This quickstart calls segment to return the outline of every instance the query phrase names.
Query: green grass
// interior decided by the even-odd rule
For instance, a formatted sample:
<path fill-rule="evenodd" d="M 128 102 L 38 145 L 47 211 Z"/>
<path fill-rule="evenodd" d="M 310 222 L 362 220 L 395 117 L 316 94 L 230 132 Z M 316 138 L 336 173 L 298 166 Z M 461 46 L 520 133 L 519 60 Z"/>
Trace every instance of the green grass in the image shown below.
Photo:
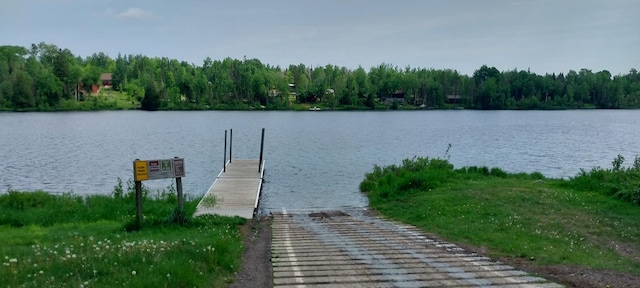
<path fill-rule="evenodd" d="M 56 196 L 43 192 L 21 192 L 11 191 L 0 196 L 0 272 L 1 286 L 18 287 L 111 287 L 115 286 L 136 287 L 223 287 L 233 280 L 233 274 L 239 266 L 242 253 L 242 240 L 238 229 L 245 219 L 213 216 L 189 218 L 179 226 L 173 218 L 177 199 L 166 194 L 157 199 L 146 198 L 143 205 L 144 221 L 139 231 L 126 232 L 127 228 L 133 221 L 135 213 L 135 203 L 129 194 L 114 197 L 104 196 L 90 196 L 85 198 L 69 194 Z M 192 215 L 199 199 L 185 202 L 185 215 Z"/>
<path fill-rule="evenodd" d="M 129 110 L 134 109 L 141 104 L 136 101 L 128 94 L 124 92 L 117 91 L 110 89 L 103 89 L 98 96 L 98 99 L 103 99 L 108 102 L 110 101 L 113 102 L 113 108 L 120 110 Z"/>
<path fill-rule="evenodd" d="M 369 197 L 371 206 L 390 218 L 413 225 L 451 241 L 483 248 L 493 257 L 513 257 L 527 259 L 542 265 L 576 265 L 597 269 L 607 269 L 640 275 L 640 206 L 619 199 L 601 191 L 580 189 L 574 185 L 578 178 L 568 180 L 546 179 L 540 173 L 526 174 L 510 174 L 496 168 L 474 167 L 455 169 L 446 160 L 417 158 L 412 160 L 405 160 L 401 166 L 375 167 L 361 184 L 361 188 Z"/>
<path fill-rule="evenodd" d="M 108 89 L 103 89 L 97 94 L 91 94 L 83 97 L 82 101 L 77 101 L 74 99 L 61 100 L 57 106 L 53 107 L 39 107 L 38 110 L 49 111 L 86 111 L 109 110 L 132 110 L 139 106 L 138 102 L 134 100 L 126 93 Z"/>

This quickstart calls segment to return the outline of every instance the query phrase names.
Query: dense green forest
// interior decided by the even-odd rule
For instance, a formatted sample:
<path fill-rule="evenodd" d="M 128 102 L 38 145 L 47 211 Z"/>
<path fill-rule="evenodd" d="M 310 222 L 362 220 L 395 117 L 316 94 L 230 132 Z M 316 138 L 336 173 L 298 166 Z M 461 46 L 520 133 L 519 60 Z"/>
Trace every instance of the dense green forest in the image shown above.
<path fill-rule="evenodd" d="M 538 75 L 529 71 L 516 70 L 502 71 L 483 65 L 471 75 L 463 75 L 454 70 L 442 70 L 406 67 L 400 68 L 384 63 L 366 71 L 362 66 L 354 70 L 333 65 L 310 67 L 300 64 L 283 68 L 262 63 L 259 59 L 233 59 L 213 60 L 207 57 L 201 65 L 165 58 L 152 58 L 142 55 L 119 55 L 114 59 L 103 53 L 96 53 L 85 58 L 74 55 L 70 50 L 60 48 L 53 44 L 39 43 L 28 48 L 16 46 L 0 46 L 0 110 L 29 111 L 46 111 L 73 108 L 75 103 L 93 101 L 104 89 L 123 93 L 127 102 L 146 110 L 211 109 L 290 109 L 315 106 L 332 109 L 435 109 L 460 107 L 472 109 L 556 109 L 579 108 L 640 108 L 640 75 L 634 68 L 626 75 L 613 75 L 605 70 L 596 72 L 586 69 L 566 73 Z M 106 83 L 103 75 L 109 75 L 110 80 Z M 94 106 L 101 110 L 110 107 Z"/>

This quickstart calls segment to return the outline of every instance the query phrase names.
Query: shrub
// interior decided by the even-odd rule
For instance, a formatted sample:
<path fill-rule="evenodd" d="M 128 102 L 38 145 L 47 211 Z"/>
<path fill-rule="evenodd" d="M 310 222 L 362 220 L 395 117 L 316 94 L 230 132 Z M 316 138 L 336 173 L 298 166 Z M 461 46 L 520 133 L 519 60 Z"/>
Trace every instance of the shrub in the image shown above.
<path fill-rule="evenodd" d="M 411 194 L 436 188 L 445 183 L 451 181 L 455 173 L 453 169 L 453 165 L 446 160 L 415 157 L 412 159 L 404 159 L 401 166 L 391 165 L 382 168 L 375 165 L 372 172 L 365 174 L 365 179 L 360 184 L 360 190 L 368 194 L 373 202 L 404 197 Z"/>
<path fill-rule="evenodd" d="M 495 168 L 491 168 L 490 173 L 493 176 L 503 178 L 505 178 L 509 175 L 506 172 L 499 168 L 493 167 Z"/>
<path fill-rule="evenodd" d="M 530 174 L 530 177 L 535 180 L 541 180 L 545 179 L 544 175 L 540 172 L 536 171 Z"/>
<path fill-rule="evenodd" d="M 564 182 L 563 185 L 581 191 L 593 191 L 601 193 L 629 202 L 640 205 L 640 161 L 636 155 L 632 167 L 627 168 L 623 167 L 624 161 L 624 157 L 618 155 L 612 162 L 612 169 L 604 169 L 600 167 L 595 167 L 588 171 L 581 169 L 577 175 Z"/>

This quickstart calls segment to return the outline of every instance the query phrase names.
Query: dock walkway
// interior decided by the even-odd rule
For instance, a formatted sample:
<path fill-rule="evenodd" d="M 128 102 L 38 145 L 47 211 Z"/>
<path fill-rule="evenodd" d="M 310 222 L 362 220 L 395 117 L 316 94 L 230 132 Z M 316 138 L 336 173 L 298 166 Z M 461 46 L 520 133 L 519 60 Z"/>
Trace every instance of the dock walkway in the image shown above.
<path fill-rule="evenodd" d="M 258 201 L 262 185 L 264 173 L 264 162 L 259 166 L 260 160 L 239 160 L 235 159 L 226 165 L 226 172 L 221 171 L 197 207 L 194 216 L 209 214 L 214 214 L 226 216 L 239 216 L 251 220 L 258 205 Z M 211 201 L 207 199 L 215 199 L 215 205 L 211 205 Z"/>

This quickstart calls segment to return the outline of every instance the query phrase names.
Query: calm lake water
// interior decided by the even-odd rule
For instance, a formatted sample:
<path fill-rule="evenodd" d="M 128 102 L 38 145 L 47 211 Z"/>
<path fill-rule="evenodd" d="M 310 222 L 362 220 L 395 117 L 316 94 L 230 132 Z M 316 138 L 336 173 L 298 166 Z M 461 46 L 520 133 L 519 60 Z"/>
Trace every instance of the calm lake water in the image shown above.
<path fill-rule="evenodd" d="M 53 192 L 72 192 L 78 194 L 109 194 L 120 176 L 125 182 L 133 177 L 132 160 L 137 159 L 162 159 L 176 156 L 185 158 L 186 177 L 182 178 L 185 193 L 195 196 L 203 195 L 223 166 L 224 129 L 233 129 L 233 157 L 258 159 L 261 128 L 266 128 L 265 145 L 266 175 L 261 206 L 263 210 L 329 209 L 367 206 L 366 198 L 357 190 L 364 175 L 375 165 L 399 164 L 403 159 L 415 156 L 444 157 L 448 144 L 450 160 L 455 166 L 481 166 L 498 167 L 511 172 L 528 172 L 539 171 L 549 177 L 572 177 L 582 169 L 597 166 L 608 167 L 615 156 L 621 153 L 631 163 L 635 155 L 640 155 L 640 110 L 510 111 L 462 111 L 315 112 L 232 112 L 210 111 L 170 112 L 120 111 L 55 113 L 0 113 L 0 186 L 1 190 L 43 190 Z M 149 188 L 157 189 L 171 185 L 172 180 L 144 181 Z"/>

